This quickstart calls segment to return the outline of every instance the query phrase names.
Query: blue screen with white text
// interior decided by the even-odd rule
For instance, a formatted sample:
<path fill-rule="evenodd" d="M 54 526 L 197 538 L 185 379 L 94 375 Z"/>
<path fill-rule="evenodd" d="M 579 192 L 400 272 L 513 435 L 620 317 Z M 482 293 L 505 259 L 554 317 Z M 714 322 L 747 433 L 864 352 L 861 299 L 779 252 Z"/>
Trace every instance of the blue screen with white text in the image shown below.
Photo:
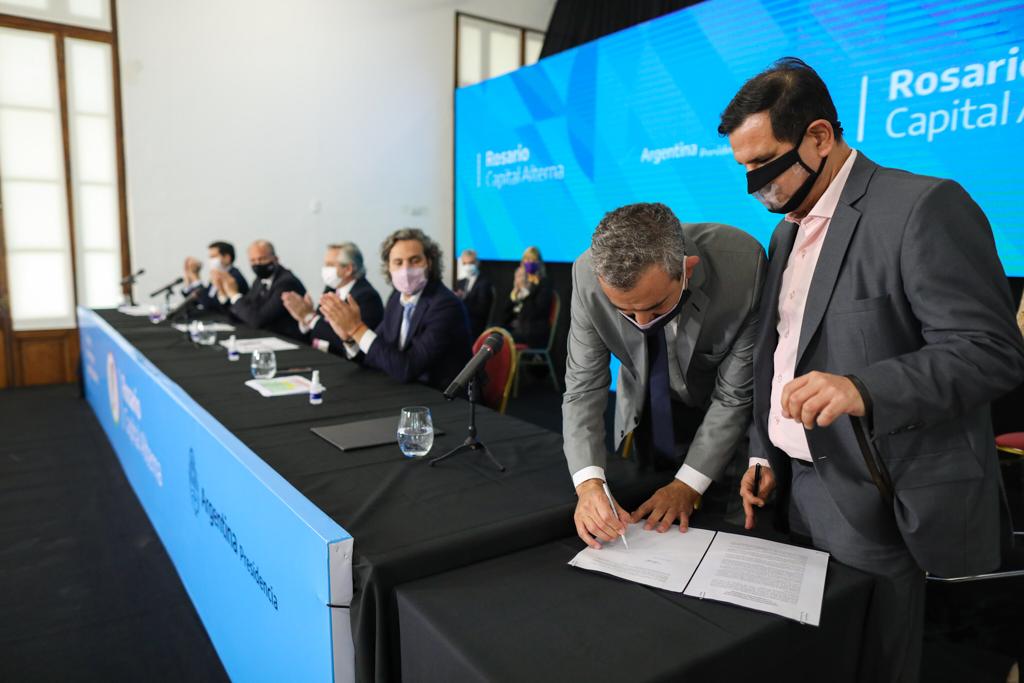
<path fill-rule="evenodd" d="M 482 259 L 517 260 L 527 245 L 538 245 L 547 261 L 573 261 L 589 244 L 592 230 L 607 211 L 628 203 L 656 200 L 670 205 L 683 222 L 715 221 L 736 225 L 766 243 L 778 219 L 746 194 L 745 174 L 716 130 L 721 112 L 744 81 L 783 56 L 799 56 L 816 69 L 829 87 L 849 144 L 881 165 L 957 180 L 988 214 L 1007 275 L 1024 276 L 1024 207 L 1020 158 L 1024 147 L 1024 11 L 1019 2 L 833 2 L 798 0 L 711 0 L 572 49 L 507 75 L 456 91 L 455 199 L 456 251 L 474 247 Z"/>

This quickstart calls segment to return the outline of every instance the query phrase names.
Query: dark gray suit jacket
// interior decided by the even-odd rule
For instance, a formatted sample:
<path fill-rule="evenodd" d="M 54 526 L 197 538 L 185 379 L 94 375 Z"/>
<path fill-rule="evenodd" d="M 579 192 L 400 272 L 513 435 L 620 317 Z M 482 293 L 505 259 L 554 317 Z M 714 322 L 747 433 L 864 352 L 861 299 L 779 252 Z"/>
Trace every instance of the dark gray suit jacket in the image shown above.
<path fill-rule="evenodd" d="M 883 530 L 892 528 L 893 517 L 904 541 L 920 567 L 934 574 L 950 576 L 988 571 L 999 564 L 998 474 L 989 403 L 1024 381 L 1024 345 L 1016 327 L 1008 287 L 987 219 L 963 188 L 955 182 L 884 168 L 858 154 L 827 232 L 809 290 L 799 342 L 796 377 L 815 370 L 857 377 L 868 394 L 872 415 L 864 423 L 895 488 L 895 501 L 890 508 L 873 482 L 848 416 L 827 427 L 806 432 L 817 471 L 844 517 L 867 537 L 891 542 Z M 755 359 L 754 423 L 751 430 L 751 456 L 768 457 L 779 481 L 782 502 L 786 499 L 790 468 L 789 458 L 768 440 L 768 416 L 781 280 L 796 236 L 796 225 L 782 221 L 772 236 Z"/>
<path fill-rule="evenodd" d="M 749 426 L 752 396 L 752 351 L 758 327 L 757 311 L 765 268 L 764 250 L 754 238 L 739 229 L 719 224 L 683 224 L 686 253 L 701 258 L 689 282 L 690 296 L 680 313 L 674 353 L 694 405 L 708 409 L 686 455 L 685 463 L 711 479 L 719 477 Z M 606 466 L 604 415 L 610 384 L 609 360 L 612 353 L 621 361 L 617 389 L 614 442 L 616 447 L 639 423 L 646 399 L 648 378 L 646 340 L 610 303 L 599 286 L 588 249 L 575 261 L 563 407 L 564 450 L 571 474 L 589 466 Z"/>

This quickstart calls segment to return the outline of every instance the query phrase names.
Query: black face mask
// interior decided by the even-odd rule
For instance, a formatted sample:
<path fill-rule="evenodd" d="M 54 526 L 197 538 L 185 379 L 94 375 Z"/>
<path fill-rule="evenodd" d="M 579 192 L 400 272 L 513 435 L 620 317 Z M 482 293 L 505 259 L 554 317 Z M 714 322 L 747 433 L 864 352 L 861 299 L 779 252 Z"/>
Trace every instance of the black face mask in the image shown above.
<path fill-rule="evenodd" d="M 753 195 L 772 213 L 787 214 L 797 209 L 807 196 L 824 167 L 827 157 L 823 158 L 817 170 L 812 169 L 804 163 L 799 154 L 798 146 L 758 168 L 747 172 L 748 193 Z M 785 204 L 775 207 L 771 206 L 764 198 L 761 193 L 765 188 L 781 175 L 798 163 L 809 175 Z"/>
<path fill-rule="evenodd" d="M 276 270 L 276 263 L 266 263 L 264 264 L 253 264 L 251 267 L 256 276 L 260 279 L 267 279 L 271 277 Z"/>

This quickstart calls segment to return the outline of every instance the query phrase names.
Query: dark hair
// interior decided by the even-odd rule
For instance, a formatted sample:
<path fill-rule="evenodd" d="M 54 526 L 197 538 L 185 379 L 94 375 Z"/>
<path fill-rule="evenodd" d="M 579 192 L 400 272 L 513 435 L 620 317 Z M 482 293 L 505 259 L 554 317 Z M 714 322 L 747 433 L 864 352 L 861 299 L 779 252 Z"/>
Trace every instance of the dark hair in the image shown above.
<path fill-rule="evenodd" d="M 827 87 L 815 70 L 797 57 L 785 57 L 778 60 L 767 69 L 747 81 L 732 99 L 720 117 L 719 135 L 728 136 L 753 114 L 768 111 L 774 136 L 781 141 L 799 145 L 809 123 L 822 118 L 831 124 L 836 140 L 841 140 L 843 130 L 838 118 L 837 111 Z"/>
<path fill-rule="evenodd" d="M 232 264 L 235 260 L 235 250 L 232 244 L 222 241 L 215 241 L 208 245 L 208 249 L 216 249 L 223 256 L 225 255 L 230 257 Z"/>
<path fill-rule="evenodd" d="M 427 274 L 428 280 L 441 280 L 441 274 L 442 252 L 438 244 L 424 233 L 420 228 L 402 228 L 390 234 L 381 245 L 380 252 L 382 263 L 382 271 L 388 283 L 392 283 L 389 266 L 391 250 L 398 241 L 411 240 L 419 241 L 423 247 L 424 254 L 430 262 Z"/>

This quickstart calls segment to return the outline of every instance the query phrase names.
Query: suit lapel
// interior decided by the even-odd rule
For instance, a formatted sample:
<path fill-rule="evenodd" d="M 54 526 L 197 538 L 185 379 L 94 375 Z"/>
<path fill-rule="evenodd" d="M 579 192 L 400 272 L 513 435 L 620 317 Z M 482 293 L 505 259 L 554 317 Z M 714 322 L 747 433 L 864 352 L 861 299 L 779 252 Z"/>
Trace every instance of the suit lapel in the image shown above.
<path fill-rule="evenodd" d="M 810 340 L 817 331 L 827 309 L 849 246 L 862 214 L 853 206 L 866 191 L 867 185 L 877 166 L 859 152 L 829 224 L 808 292 L 802 323 L 797 355 L 798 366 Z"/>
<path fill-rule="evenodd" d="M 710 304 L 710 299 L 701 287 L 693 287 L 688 300 L 679 315 L 676 337 L 676 359 L 681 375 L 686 378 L 695 346 L 700 334 L 703 321 Z"/>

